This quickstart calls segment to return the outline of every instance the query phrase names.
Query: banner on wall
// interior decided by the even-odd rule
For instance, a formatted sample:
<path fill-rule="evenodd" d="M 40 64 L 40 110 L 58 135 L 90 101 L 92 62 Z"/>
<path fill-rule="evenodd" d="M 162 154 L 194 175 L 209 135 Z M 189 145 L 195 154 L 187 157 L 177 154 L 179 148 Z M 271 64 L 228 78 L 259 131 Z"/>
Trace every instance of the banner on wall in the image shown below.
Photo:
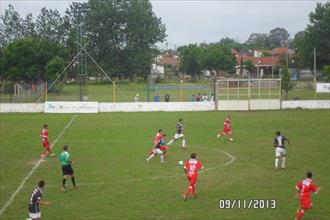
<path fill-rule="evenodd" d="M 98 102 L 45 102 L 45 113 L 97 113 L 98 111 Z"/>
<path fill-rule="evenodd" d="M 317 93 L 330 93 L 330 83 L 317 83 Z"/>

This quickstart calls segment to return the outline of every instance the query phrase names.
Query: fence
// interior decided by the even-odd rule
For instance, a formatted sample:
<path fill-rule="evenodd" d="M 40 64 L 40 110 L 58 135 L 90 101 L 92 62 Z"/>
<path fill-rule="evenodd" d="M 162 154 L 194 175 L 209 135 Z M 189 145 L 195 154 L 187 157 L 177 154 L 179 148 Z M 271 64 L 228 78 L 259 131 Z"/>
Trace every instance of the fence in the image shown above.
<path fill-rule="evenodd" d="M 209 101 L 215 100 L 215 93 L 217 93 L 217 99 L 221 101 L 228 100 L 240 100 L 285 99 L 283 93 L 280 92 L 280 79 L 256 79 L 226 80 L 214 82 L 213 80 L 203 81 L 192 83 L 185 82 L 148 84 L 147 82 L 142 82 L 116 81 L 114 83 L 106 79 L 96 79 L 95 77 L 87 80 L 87 93 L 85 101 L 108 102 L 118 103 L 119 102 L 134 102 L 136 99 L 140 102 L 165 102 L 165 95 L 169 95 L 169 102 L 183 102 L 202 101 L 204 93 Z M 80 91 L 79 82 L 72 80 L 66 80 L 57 82 L 48 93 L 45 93 L 46 83 L 32 84 L 21 84 L 15 86 L 15 82 L 2 82 L 0 93 L 0 103 L 38 103 L 46 101 L 80 101 Z M 289 91 L 289 95 L 288 100 L 330 100 L 330 93 L 316 93 L 314 83 L 309 81 L 295 81 L 293 89 Z"/>

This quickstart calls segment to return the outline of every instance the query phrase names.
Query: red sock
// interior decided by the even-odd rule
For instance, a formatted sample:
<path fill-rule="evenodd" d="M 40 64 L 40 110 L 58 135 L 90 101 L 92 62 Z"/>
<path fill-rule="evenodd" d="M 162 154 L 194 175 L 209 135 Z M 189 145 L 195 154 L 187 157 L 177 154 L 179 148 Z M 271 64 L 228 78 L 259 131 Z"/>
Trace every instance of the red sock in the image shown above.
<path fill-rule="evenodd" d="M 190 192 L 192 188 L 190 185 L 189 188 L 188 186 L 184 194 L 187 196 Z"/>
<path fill-rule="evenodd" d="M 192 193 L 195 197 L 196 193 L 196 186 L 194 186 L 196 185 L 192 186 Z"/>
<path fill-rule="evenodd" d="M 153 150 L 151 150 L 148 155 L 147 157 L 151 156 L 153 154 Z"/>
<path fill-rule="evenodd" d="M 300 220 L 304 214 L 304 210 L 300 210 L 297 212 L 296 219 L 296 220 Z"/>

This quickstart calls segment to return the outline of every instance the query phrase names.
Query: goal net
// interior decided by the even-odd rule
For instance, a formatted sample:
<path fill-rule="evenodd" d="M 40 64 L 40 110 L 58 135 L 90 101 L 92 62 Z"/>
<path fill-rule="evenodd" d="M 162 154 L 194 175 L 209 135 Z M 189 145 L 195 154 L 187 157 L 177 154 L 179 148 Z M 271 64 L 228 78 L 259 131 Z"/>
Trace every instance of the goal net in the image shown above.
<path fill-rule="evenodd" d="M 262 99 L 276 99 L 280 100 L 281 96 L 281 79 L 229 79 L 227 80 L 218 80 L 216 83 L 216 93 L 218 100 L 241 100 Z"/>

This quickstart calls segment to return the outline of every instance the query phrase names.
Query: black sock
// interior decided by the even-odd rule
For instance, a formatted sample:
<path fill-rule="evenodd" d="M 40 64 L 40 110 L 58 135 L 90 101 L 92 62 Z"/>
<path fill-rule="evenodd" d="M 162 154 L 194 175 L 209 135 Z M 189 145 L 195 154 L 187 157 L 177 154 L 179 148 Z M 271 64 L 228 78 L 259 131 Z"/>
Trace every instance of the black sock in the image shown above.
<path fill-rule="evenodd" d="M 63 188 L 65 188 L 66 179 L 64 178 L 63 177 L 62 184 Z"/>
<path fill-rule="evenodd" d="M 75 183 L 75 177 L 73 176 L 72 175 L 71 179 L 73 186 L 77 185 Z"/>

